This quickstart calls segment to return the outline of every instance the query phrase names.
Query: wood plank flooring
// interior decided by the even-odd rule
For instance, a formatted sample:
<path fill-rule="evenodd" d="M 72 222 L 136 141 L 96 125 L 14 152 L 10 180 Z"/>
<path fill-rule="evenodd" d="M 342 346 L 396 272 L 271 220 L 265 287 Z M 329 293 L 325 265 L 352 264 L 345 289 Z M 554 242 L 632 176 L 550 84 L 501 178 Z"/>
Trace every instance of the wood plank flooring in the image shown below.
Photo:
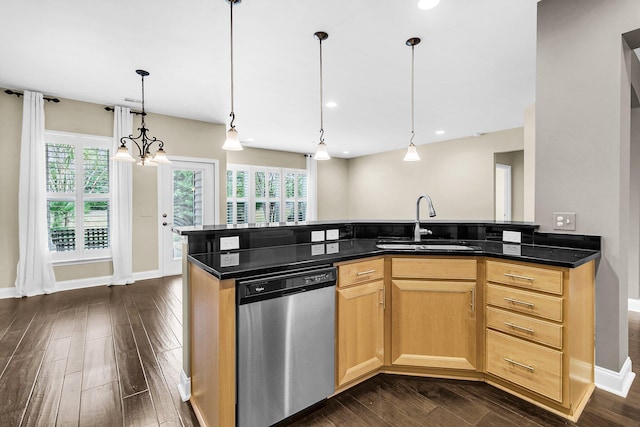
<path fill-rule="evenodd" d="M 189 404 L 181 401 L 177 388 L 182 363 L 181 304 L 182 286 L 180 277 L 141 281 L 130 286 L 98 287 L 27 298 L 0 300 L 0 426 L 198 426 L 197 420 Z"/>
<path fill-rule="evenodd" d="M 29 298 L 0 300 L 0 426 L 198 426 L 190 404 L 181 401 L 176 387 L 182 365 L 181 308 L 181 281 L 179 276 L 138 282 L 127 286 L 90 288 Z M 379 375 L 327 401 L 324 406 L 289 424 L 293 426 L 479 426 L 509 426 L 528 427 L 575 425 L 587 427 L 640 426 L 640 378 L 635 381 L 627 400 L 596 389 L 578 424 L 573 424 L 484 383 L 385 375 Z M 635 372 L 640 374 L 640 313 L 629 313 L 629 350 Z"/>
<path fill-rule="evenodd" d="M 326 405 L 298 420 L 287 424 L 294 427 L 383 426 L 410 426 L 511 427 L 570 426 L 593 427 L 640 426 L 640 313 L 629 312 L 629 350 L 634 372 L 638 375 L 626 399 L 596 389 L 577 424 L 572 423 L 489 385 L 480 382 L 435 379 L 389 375 L 379 375 L 350 389 L 336 397 L 328 400 Z"/>

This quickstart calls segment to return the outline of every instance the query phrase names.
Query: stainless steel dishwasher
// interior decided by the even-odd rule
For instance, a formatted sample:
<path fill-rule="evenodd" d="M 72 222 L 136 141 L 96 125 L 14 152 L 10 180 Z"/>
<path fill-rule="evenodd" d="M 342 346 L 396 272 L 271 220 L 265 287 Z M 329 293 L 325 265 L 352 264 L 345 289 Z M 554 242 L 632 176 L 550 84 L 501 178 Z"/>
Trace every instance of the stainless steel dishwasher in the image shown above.
<path fill-rule="evenodd" d="M 237 318 L 237 427 L 265 427 L 276 423 L 334 394 L 335 299 L 336 267 L 322 267 L 240 281 L 237 286 L 238 303 Z"/>

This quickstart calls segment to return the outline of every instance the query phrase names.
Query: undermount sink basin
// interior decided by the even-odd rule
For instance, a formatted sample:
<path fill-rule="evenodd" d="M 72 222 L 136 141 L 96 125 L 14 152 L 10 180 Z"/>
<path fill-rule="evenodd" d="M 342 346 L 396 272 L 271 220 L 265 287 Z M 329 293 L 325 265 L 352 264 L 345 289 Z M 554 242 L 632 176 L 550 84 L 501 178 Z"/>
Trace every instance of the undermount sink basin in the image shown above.
<path fill-rule="evenodd" d="M 389 250 L 398 250 L 417 251 L 440 250 L 454 250 L 458 251 L 473 250 L 478 250 L 475 247 L 466 245 L 456 244 L 429 244 L 407 243 L 389 243 L 387 244 L 380 244 L 376 245 L 378 249 Z"/>

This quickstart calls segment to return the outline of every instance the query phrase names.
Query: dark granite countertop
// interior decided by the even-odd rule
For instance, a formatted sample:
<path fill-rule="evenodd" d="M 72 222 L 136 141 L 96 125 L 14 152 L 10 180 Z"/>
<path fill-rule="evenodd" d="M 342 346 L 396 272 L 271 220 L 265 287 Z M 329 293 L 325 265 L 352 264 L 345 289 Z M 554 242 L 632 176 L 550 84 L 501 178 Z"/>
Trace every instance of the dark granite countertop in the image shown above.
<path fill-rule="evenodd" d="M 267 247 L 227 252 L 215 252 L 189 255 L 188 260 L 220 279 L 234 279 L 322 265 L 330 265 L 337 262 L 389 254 L 416 255 L 484 256 L 571 268 L 575 268 L 600 256 L 600 251 L 540 245 L 506 243 L 494 241 L 464 241 L 473 248 L 469 250 L 431 249 L 414 251 L 381 249 L 377 247 L 378 239 L 349 239 L 310 244 L 301 244 Z M 455 243 L 438 241 L 438 244 Z"/>

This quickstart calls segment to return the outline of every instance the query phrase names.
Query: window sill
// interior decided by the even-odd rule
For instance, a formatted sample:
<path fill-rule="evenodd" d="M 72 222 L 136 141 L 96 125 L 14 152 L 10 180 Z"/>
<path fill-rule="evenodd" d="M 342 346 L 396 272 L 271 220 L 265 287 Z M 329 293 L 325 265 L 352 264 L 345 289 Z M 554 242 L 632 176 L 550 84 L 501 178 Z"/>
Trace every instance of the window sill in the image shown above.
<path fill-rule="evenodd" d="M 105 257 L 88 258 L 80 259 L 75 259 L 53 260 L 51 264 L 55 267 L 60 266 L 74 265 L 87 264 L 109 262 L 113 261 L 111 256 L 107 256 Z"/>

